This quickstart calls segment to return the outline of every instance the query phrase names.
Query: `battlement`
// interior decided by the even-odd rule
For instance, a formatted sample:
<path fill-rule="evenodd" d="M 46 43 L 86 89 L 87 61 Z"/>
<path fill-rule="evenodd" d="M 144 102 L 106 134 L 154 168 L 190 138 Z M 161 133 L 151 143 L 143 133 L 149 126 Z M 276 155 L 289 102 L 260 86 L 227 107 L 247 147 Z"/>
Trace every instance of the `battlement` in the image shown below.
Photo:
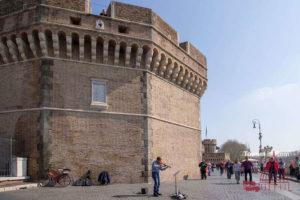
<path fill-rule="evenodd" d="M 0 16 L 3 16 L 29 8 L 40 4 L 63 8 L 83 12 L 89 13 L 91 10 L 90 4 L 90 0 L 70 0 L 72 1 L 60 0 L 0 0 Z"/>
<path fill-rule="evenodd" d="M 193 45 L 188 42 L 179 44 L 178 39 L 177 32 L 150 9 L 116 2 L 112 2 L 107 11 L 107 15 L 93 15 L 64 8 L 60 5 L 53 7 L 55 1 L 47 0 L 47 5 L 43 4 L 25 9 L 10 15 L 0 17 L 0 35 L 1 43 L 0 63 L 4 64 L 21 61 L 25 59 L 37 57 L 53 57 L 121 66 L 140 68 L 150 71 L 202 97 L 207 85 L 207 77 L 206 58 Z M 26 53 L 22 58 L 22 51 L 27 52 L 32 52 L 32 54 Z M 96 57 L 102 57 L 100 60 Z M 101 51 L 101 55 L 97 54 Z"/>
<path fill-rule="evenodd" d="M 217 143 L 216 139 L 204 139 L 202 143 L 205 144 L 216 145 Z"/>

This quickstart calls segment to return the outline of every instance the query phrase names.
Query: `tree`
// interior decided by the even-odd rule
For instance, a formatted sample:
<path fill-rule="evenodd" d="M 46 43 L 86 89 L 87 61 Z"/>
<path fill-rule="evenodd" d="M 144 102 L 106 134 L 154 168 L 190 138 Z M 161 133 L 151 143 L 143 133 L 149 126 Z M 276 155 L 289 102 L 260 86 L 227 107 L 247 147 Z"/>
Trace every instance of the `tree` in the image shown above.
<path fill-rule="evenodd" d="M 242 160 L 243 158 L 244 152 L 249 150 L 245 144 L 241 143 L 236 140 L 228 140 L 221 146 L 220 151 L 220 152 L 229 153 L 230 155 L 230 159 L 233 161 L 238 160 Z"/>

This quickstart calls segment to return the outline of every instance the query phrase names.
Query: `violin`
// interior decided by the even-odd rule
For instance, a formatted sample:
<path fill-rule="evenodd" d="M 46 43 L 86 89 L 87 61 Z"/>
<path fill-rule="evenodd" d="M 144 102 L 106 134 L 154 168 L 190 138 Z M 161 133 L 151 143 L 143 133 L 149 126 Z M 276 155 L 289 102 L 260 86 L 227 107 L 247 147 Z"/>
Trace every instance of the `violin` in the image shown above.
<path fill-rule="evenodd" d="M 164 163 L 160 164 L 163 166 L 161 167 L 170 168 L 172 167 Z"/>

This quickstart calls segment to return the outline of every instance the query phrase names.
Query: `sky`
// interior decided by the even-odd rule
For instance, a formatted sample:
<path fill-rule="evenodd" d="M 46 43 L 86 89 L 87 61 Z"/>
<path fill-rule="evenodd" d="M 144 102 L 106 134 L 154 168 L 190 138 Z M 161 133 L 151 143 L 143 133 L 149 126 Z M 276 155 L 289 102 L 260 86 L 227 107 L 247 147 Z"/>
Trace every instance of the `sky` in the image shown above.
<path fill-rule="evenodd" d="M 262 140 L 263 146 L 269 145 L 274 147 L 275 153 L 280 152 L 300 150 L 300 34 L 300 0 L 294 0 L 173 0 L 120 0 L 122 2 L 150 8 L 159 15 L 174 28 L 179 32 L 181 42 L 190 41 L 207 56 L 208 72 L 208 87 L 204 95 L 201 99 L 201 112 L 202 138 L 205 138 L 205 127 L 207 126 L 208 138 L 216 138 L 219 146 L 229 139 L 235 139 L 248 145 L 253 154 L 257 153 L 259 144 L 257 129 L 253 129 L 252 120 L 259 119 L 263 136 Z M 110 3 L 106 0 L 92 0 L 93 13 L 97 14 Z"/>

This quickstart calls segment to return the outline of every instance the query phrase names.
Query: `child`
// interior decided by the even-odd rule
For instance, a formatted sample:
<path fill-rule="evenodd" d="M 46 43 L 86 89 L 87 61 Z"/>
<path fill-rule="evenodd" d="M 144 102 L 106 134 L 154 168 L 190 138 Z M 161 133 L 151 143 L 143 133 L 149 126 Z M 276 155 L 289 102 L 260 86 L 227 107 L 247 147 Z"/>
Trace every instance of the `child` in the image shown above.
<path fill-rule="evenodd" d="M 233 165 L 235 176 L 235 178 L 237 182 L 237 184 L 239 184 L 241 172 L 241 164 L 242 163 L 238 162 L 238 160 L 235 160 L 234 167 Z"/>

